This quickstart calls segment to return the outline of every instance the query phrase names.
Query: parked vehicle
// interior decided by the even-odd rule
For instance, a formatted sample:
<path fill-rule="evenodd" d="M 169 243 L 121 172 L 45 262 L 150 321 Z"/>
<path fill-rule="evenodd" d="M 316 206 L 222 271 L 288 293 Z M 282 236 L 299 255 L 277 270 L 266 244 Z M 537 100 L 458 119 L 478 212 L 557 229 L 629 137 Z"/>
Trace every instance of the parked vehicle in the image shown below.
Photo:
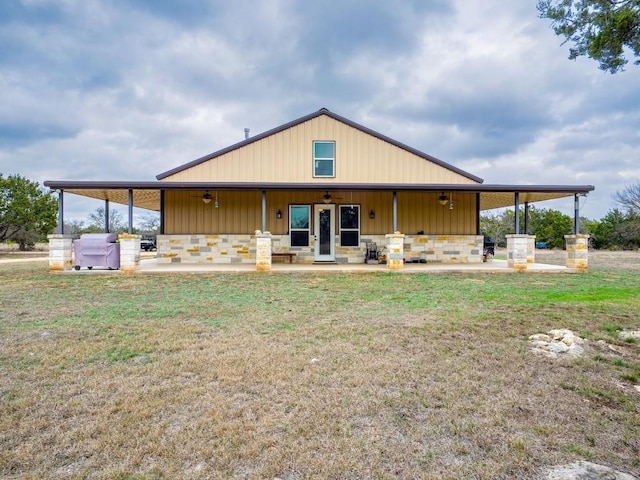
<path fill-rule="evenodd" d="M 157 248 L 155 242 L 156 241 L 146 239 L 142 239 L 144 240 L 141 240 L 141 250 L 150 251 L 156 250 Z"/>

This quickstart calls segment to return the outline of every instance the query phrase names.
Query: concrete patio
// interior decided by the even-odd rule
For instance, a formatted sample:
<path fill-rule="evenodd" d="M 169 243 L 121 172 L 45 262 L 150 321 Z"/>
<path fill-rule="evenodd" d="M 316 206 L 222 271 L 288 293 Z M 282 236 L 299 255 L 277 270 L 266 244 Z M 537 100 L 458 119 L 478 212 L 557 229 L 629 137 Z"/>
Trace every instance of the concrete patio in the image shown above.
<path fill-rule="evenodd" d="M 273 262 L 269 272 L 257 272 L 254 264 L 158 264 L 154 258 L 143 258 L 140 262 L 140 267 L 135 274 L 168 273 L 248 273 L 252 272 L 261 273 L 291 273 L 302 272 L 325 273 L 388 273 L 413 274 L 464 273 L 518 273 L 515 269 L 508 267 L 507 260 L 496 259 L 482 264 L 433 264 L 405 263 L 402 270 L 389 270 L 385 264 L 346 263 L 332 264 L 302 264 L 283 262 Z M 564 266 L 537 263 L 532 263 L 527 266 L 527 272 L 564 273 L 570 273 L 574 271 Z M 89 272 L 84 269 L 74 273 Z M 104 271 L 109 272 L 109 270 L 100 270 L 94 269 L 93 271 Z"/>

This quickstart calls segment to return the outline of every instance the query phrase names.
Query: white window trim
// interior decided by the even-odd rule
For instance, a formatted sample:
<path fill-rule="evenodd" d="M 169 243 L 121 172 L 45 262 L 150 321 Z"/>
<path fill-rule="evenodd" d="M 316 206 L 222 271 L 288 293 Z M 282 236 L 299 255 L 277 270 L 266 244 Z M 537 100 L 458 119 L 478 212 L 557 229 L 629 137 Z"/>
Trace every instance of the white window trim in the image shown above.
<path fill-rule="evenodd" d="M 360 205 L 352 204 L 338 206 L 339 216 L 338 223 L 339 227 L 339 231 L 338 235 L 340 240 L 340 246 L 346 248 L 359 248 L 360 244 L 361 234 L 360 232 L 361 228 L 361 212 L 362 210 Z M 349 207 L 357 208 L 358 212 L 358 228 L 342 228 L 342 209 L 345 208 L 351 208 Z M 356 245 L 347 245 L 349 246 L 342 245 L 342 231 L 353 231 L 357 232 L 358 236 L 358 241 Z"/>
<path fill-rule="evenodd" d="M 314 140 L 312 147 L 312 155 L 313 159 L 312 170 L 314 178 L 335 178 L 336 170 L 336 142 L 328 140 Z M 319 143 L 329 143 L 333 144 L 333 149 L 334 157 L 315 157 L 315 145 Z M 332 173 L 329 175 L 320 175 L 316 174 L 316 160 L 322 160 L 324 161 L 328 160 L 332 160 Z"/>
<path fill-rule="evenodd" d="M 308 204 L 290 204 L 289 207 L 289 246 L 292 248 L 300 248 L 309 247 L 311 244 L 310 240 L 312 220 L 311 217 L 311 206 Z M 292 216 L 291 211 L 293 207 L 303 207 L 307 208 L 308 216 L 308 228 L 305 229 L 301 228 L 297 228 L 293 229 L 291 223 Z M 307 245 L 304 246 L 296 245 L 295 246 L 291 244 L 292 236 L 291 232 L 295 230 L 297 232 L 307 231 Z"/>

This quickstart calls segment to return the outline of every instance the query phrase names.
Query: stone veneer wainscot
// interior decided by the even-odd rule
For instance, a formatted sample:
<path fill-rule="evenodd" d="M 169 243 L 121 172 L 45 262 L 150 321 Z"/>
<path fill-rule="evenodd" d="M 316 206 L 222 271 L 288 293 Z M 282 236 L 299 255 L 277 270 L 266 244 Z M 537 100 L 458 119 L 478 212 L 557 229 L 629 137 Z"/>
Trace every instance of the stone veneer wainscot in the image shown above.
<path fill-rule="evenodd" d="M 181 263 L 186 264 L 204 264 L 241 263 L 256 264 L 256 236 L 249 234 L 227 234 L 213 235 L 195 234 L 193 235 L 157 235 L 157 260 L 159 264 Z M 405 235 L 403 247 L 403 257 L 408 262 L 437 263 L 482 263 L 483 235 Z M 385 250 L 387 239 L 384 235 L 361 235 L 359 248 L 339 246 L 339 237 L 336 235 L 336 263 L 364 263 L 366 244 L 370 242 L 376 242 L 378 250 Z M 314 243 L 312 238 L 310 247 L 289 247 L 289 235 L 272 235 L 272 251 L 282 253 L 296 253 L 293 263 L 310 264 L 314 262 Z"/>

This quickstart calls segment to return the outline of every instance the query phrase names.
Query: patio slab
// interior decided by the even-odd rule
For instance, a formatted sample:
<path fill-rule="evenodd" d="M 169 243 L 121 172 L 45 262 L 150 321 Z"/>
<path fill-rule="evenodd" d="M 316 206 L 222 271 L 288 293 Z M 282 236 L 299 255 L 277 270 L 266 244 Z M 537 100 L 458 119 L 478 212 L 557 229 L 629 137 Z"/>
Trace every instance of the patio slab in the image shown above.
<path fill-rule="evenodd" d="M 517 273 L 515 269 L 508 267 L 507 260 L 494 260 L 490 262 L 478 264 L 428 264 L 408 263 L 404 264 L 404 268 L 400 270 L 388 270 L 385 264 L 346 263 L 332 264 L 320 264 L 272 263 L 270 273 L 287 273 L 304 272 L 327 273 L 403 273 L 407 274 L 416 273 L 451 273 L 455 272 L 466 273 Z M 255 264 L 158 264 L 154 258 L 141 260 L 139 270 L 135 273 L 203 273 L 256 272 Z M 546 272 L 569 273 L 573 271 L 564 266 L 536 263 L 528 265 L 527 272 Z"/>

